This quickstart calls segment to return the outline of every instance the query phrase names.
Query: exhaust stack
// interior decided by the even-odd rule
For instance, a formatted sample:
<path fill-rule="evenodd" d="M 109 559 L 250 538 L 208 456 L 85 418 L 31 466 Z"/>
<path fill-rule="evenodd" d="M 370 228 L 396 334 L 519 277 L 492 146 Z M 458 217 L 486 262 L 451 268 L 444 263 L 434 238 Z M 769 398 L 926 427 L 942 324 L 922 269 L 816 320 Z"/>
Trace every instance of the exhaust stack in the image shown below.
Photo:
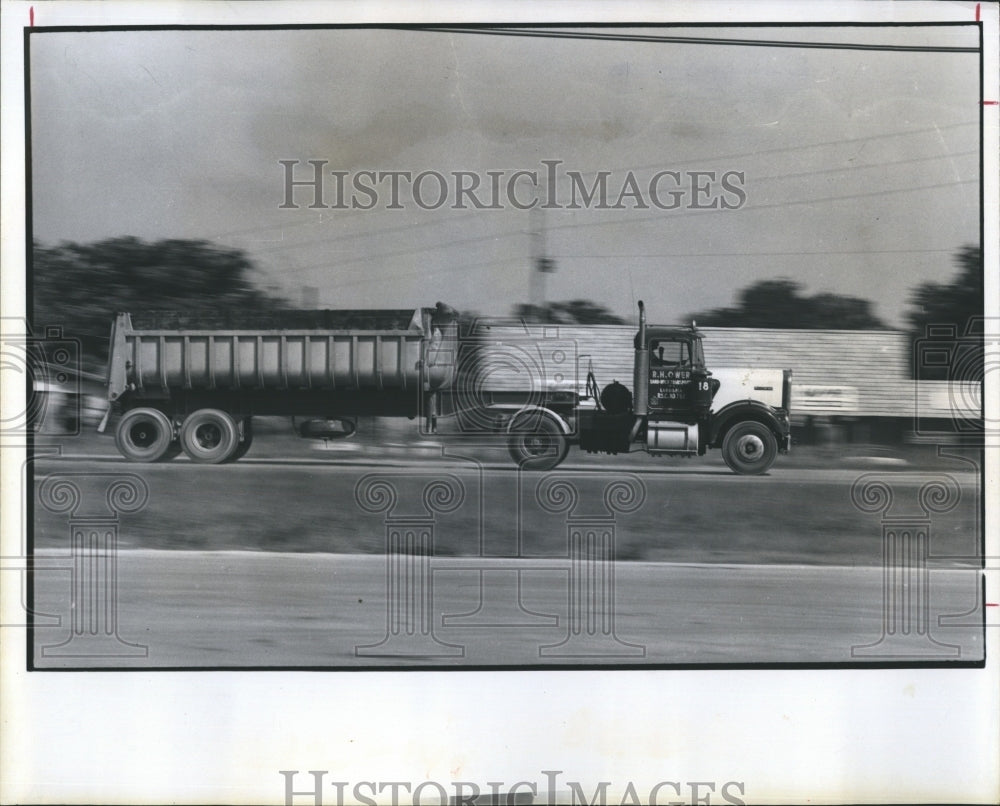
<path fill-rule="evenodd" d="M 633 390 L 634 402 L 633 407 L 635 415 L 645 418 L 648 414 L 648 390 L 649 356 L 646 334 L 646 317 L 644 303 L 640 299 L 638 303 L 639 313 L 639 330 L 635 338 L 635 348 Z"/>

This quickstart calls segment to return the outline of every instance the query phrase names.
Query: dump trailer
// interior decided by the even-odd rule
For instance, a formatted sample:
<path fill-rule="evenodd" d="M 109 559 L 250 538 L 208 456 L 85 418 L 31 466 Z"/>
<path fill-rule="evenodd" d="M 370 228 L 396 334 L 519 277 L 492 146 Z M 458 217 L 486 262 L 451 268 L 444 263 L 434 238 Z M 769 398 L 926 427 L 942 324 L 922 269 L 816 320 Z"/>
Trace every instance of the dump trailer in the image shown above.
<path fill-rule="evenodd" d="M 291 416 L 299 434 L 307 438 L 350 437 L 358 416 L 421 417 L 428 432 L 436 432 L 439 416 L 459 424 L 447 430 L 456 438 L 503 440 L 513 461 L 527 470 L 548 470 L 560 465 L 572 446 L 591 453 L 615 454 L 642 451 L 659 456 L 698 456 L 717 448 L 736 474 L 763 474 L 790 445 L 791 370 L 725 367 L 714 372 L 706 367 L 698 328 L 647 326 L 644 304 L 639 302 L 639 329 L 632 341 L 631 362 L 614 367 L 614 380 L 600 388 L 591 362 L 581 383 L 579 355 L 567 360 L 572 349 L 528 336 L 497 338 L 504 328 L 474 328 L 460 334 L 456 312 L 444 304 L 413 310 L 359 311 L 291 311 L 245 322 L 223 317 L 214 323 L 178 314 L 138 317 L 120 313 L 112 326 L 107 390 L 112 409 L 120 415 L 114 434 L 121 454 L 132 461 L 155 461 L 184 453 L 195 462 L 217 463 L 239 459 L 251 447 L 253 416 Z M 544 354 L 554 356 L 549 365 L 534 359 Z"/>
<path fill-rule="evenodd" d="M 436 308 L 397 310 L 290 311 L 266 317 L 219 316 L 216 322 L 203 316 L 167 313 L 136 316 L 120 312 L 112 325 L 108 370 L 108 397 L 112 408 L 121 414 L 114 433 L 119 451 L 129 460 L 151 462 L 185 453 L 195 462 L 217 463 L 239 459 L 251 447 L 253 416 L 292 416 L 302 437 L 335 438 L 351 435 L 357 415 L 412 417 L 427 411 L 433 424 L 437 393 L 451 384 L 454 373 L 455 312 L 440 303 Z"/>

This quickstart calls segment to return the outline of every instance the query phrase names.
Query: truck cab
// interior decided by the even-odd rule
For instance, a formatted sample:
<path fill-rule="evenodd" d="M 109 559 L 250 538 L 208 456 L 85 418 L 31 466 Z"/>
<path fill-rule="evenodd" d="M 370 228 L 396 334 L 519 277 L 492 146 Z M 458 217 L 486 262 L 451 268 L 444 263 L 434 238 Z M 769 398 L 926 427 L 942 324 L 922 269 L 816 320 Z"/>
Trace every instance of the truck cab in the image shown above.
<path fill-rule="evenodd" d="M 718 391 L 719 382 L 711 378 L 712 373 L 706 368 L 701 334 L 692 326 L 687 328 L 671 327 L 653 327 L 646 330 L 649 352 L 649 363 L 647 376 L 649 412 L 651 416 L 678 415 L 681 419 L 696 418 L 709 410 L 714 394 Z M 640 341 L 637 333 L 636 344 Z"/>
<path fill-rule="evenodd" d="M 633 386 L 631 391 L 616 382 L 606 386 L 598 397 L 595 393 L 593 408 L 579 411 L 579 447 L 590 453 L 621 453 L 640 450 L 659 456 L 692 456 L 705 454 L 708 448 L 720 448 L 727 466 L 739 475 L 765 474 L 779 453 L 787 452 L 790 446 L 789 418 L 791 370 L 754 368 L 727 368 L 713 372 L 706 365 L 701 335 L 693 323 L 687 327 L 647 326 L 643 302 L 639 303 L 639 328 L 634 338 Z"/>

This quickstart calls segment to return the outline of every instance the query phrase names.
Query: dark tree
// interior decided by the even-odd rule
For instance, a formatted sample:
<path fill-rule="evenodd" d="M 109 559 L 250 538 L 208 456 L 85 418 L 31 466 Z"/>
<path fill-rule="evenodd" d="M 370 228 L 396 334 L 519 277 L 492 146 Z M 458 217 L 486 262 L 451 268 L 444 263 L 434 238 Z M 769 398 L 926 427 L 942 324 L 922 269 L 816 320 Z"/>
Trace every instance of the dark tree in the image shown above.
<path fill-rule="evenodd" d="M 984 314 L 984 268 L 982 250 L 979 246 L 966 245 L 955 254 L 954 261 L 958 268 L 958 274 L 951 283 L 926 282 L 916 287 L 911 294 L 908 319 L 915 342 L 915 377 L 923 379 L 958 379 L 975 380 L 981 377 L 983 353 L 982 348 L 982 318 Z M 938 344 L 938 349 L 925 350 L 920 345 L 932 348 L 932 341 Z M 945 356 L 949 359 L 942 363 L 931 358 Z"/>
<path fill-rule="evenodd" d="M 34 245 L 31 262 L 33 318 L 34 327 L 61 326 L 66 336 L 81 339 L 86 363 L 92 368 L 104 368 L 111 322 L 118 311 L 137 313 L 164 310 L 177 310 L 192 313 L 235 309 L 245 311 L 273 311 L 286 303 L 260 291 L 252 281 L 253 265 L 241 250 L 219 247 L 206 241 L 168 240 L 146 242 L 130 236 L 84 244 L 65 241 L 57 246 Z"/>
<path fill-rule="evenodd" d="M 520 304 L 514 307 L 513 316 L 528 322 L 551 324 L 625 324 L 625 320 L 614 314 L 604 306 L 588 300 L 577 299 L 573 300 L 550 302 L 541 307 L 528 304 Z"/>
<path fill-rule="evenodd" d="M 886 329 L 886 325 L 873 313 L 871 301 L 855 297 L 829 293 L 822 293 L 810 296 L 801 294 L 801 285 L 788 279 L 773 279 L 758 282 L 740 291 L 735 306 L 705 311 L 688 316 L 704 326 L 794 329 Z"/>
<path fill-rule="evenodd" d="M 960 335 L 966 332 L 971 321 L 983 316 L 983 259 L 981 247 L 976 246 L 963 246 L 955 256 L 954 260 L 959 269 L 958 276 L 950 283 L 925 282 L 913 290 L 909 301 L 912 309 L 907 315 L 912 329 L 916 334 L 925 334 L 928 326 L 945 325 L 957 327 Z"/>

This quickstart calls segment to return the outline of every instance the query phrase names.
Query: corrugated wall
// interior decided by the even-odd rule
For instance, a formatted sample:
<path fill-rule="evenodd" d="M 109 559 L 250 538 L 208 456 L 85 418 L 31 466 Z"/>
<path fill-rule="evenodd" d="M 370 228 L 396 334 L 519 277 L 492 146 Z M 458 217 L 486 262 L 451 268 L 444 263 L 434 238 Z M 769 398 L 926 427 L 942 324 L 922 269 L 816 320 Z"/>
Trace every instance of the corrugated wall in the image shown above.
<path fill-rule="evenodd" d="M 793 370 L 793 412 L 851 416 L 953 416 L 977 416 L 979 392 L 976 384 L 950 384 L 946 382 L 916 382 L 911 379 L 910 336 L 897 331 L 802 330 L 702 328 L 706 361 L 710 369 L 727 367 L 788 368 Z M 635 326 L 593 326 L 533 325 L 527 326 L 493 326 L 486 338 L 492 345 L 485 360 L 488 368 L 486 389 L 521 391 L 527 388 L 584 388 L 587 371 L 591 364 L 600 388 L 616 379 L 631 388 Z"/>

